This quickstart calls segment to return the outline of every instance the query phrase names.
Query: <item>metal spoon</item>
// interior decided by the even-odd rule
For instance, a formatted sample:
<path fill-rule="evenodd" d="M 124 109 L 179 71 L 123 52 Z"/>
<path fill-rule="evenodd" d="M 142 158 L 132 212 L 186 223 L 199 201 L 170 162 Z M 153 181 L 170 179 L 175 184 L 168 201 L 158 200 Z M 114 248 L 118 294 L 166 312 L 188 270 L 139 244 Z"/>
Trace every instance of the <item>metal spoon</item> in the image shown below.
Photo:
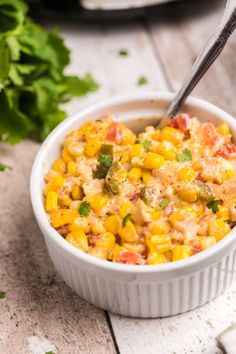
<path fill-rule="evenodd" d="M 230 36 L 234 30 L 236 26 L 236 0 L 228 0 L 226 6 L 223 17 L 220 23 L 213 34 L 208 40 L 206 44 L 201 52 L 197 58 L 182 87 L 178 93 L 169 107 L 166 116 L 161 121 L 158 127 L 162 127 L 168 124 L 172 118 L 176 115 L 180 107 L 184 102 L 188 96 L 205 73 L 222 51 Z"/>

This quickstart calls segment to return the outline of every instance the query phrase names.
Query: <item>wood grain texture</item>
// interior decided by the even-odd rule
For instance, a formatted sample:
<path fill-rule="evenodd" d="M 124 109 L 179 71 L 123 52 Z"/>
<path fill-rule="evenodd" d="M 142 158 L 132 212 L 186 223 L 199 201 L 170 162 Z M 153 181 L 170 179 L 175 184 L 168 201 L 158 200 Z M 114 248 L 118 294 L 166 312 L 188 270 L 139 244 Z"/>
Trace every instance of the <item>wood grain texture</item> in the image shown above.
<path fill-rule="evenodd" d="M 191 353 L 198 354 L 202 353 L 211 354 L 221 353 L 216 346 L 215 337 L 220 331 L 236 321 L 236 282 L 233 286 L 217 299 L 200 308 L 182 315 L 162 319 L 150 320 L 130 319 L 111 314 L 111 320 L 116 336 L 117 343 L 121 353 L 130 354 L 154 353 L 159 354 L 187 354 Z M 179 89 L 188 71 L 191 67 L 199 51 L 215 27 L 222 13 L 224 2 L 220 1 L 204 2 L 199 2 L 185 7 L 179 3 L 179 10 L 176 6 L 172 13 L 166 13 L 147 24 L 156 52 L 157 60 L 161 62 L 169 88 L 173 90 Z M 193 94 L 218 105 L 232 113 L 236 113 L 234 89 L 236 85 L 236 61 L 234 56 L 236 40 L 234 36 L 219 59 L 198 85 Z"/>
<path fill-rule="evenodd" d="M 42 235 L 38 228 L 31 208 L 29 196 L 29 177 L 33 160 L 39 147 L 37 143 L 26 141 L 14 147 L 0 145 L 0 160 L 13 166 L 13 170 L 4 172 L 0 177 L 1 206 L 0 211 L 0 291 L 6 291 L 6 298 L 0 301 L 0 354 L 42 354 L 51 350 L 56 354 L 81 354 L 94 353 L 105 354 L 116 353 L 109 327 L 103 311 L 95 308 L 81 299 L 68 288 L 55 272 L 47 254 Z M 100 90 L 96 93 L 74 101 L 66 106 L 68 114 L 72 114 L 84 107 L 114 95 L 137 91 L 156 90 L 166 86 L 160 67 L 156 60 L 151 42 L 142 25 L 136 23 L 122 28 L 107 26 L 95 26 L 89 27 L 62 23 L 57 25 L 61 28 L 67 44 L 72 49 L 72 63 L 68 70 L 71 73 L 80 75 L 91 72 L 100 84 Z M 137 86 L 137 81 L 140 75 L 145 75 L 148 79 L 148 84 L 144 86 Z M 126 48 L 130 54 L 126 57 L 121 57 L 118 53 L 121 48 Z"/>
<path fill-rule="evenodd" d="M 169 15 L 166 22 L 159 25 L 153 21 L 150 22 L 150 27 L 151 34 L 164 67 L 170 85 L 173 90 L 179 89 L 198 54 L 209 37 L 216 27 L 223 13 L 225 2 L 216 0 L 209 2 L 204 2 L 200 1 L 198 5 L 192 6 L 181 7 L 179 11 Z M 191 95 L 200 97 L 213 103 L 226 110 L 232 114 L 236 113 L 234 89 L 236 82 L 236 62 L 235 58 L 236 42 L 235 32 L 221 55 L 199 83 Z"/>
<path fill-rule="evenodd" d="M 107 354 L 115 353 L 112 339 L 103 311 L 91 306 L 73 293 L 56 274 L 50 261 L 44 244 L 43 237 L 34 218 L 29 198 L 29 178 L 32 162 L 40 145 L 29 141 L 25 141 L 16 147 L 6 147 L 1 145 L 1 151 L 13 169 L 1 175 L 0 191 L 1 199 L 0 218 L 1 222 L 0 235 L 0 291 L 6 291 L 6 298 L 0 301 L 0 354 L 24 354 L 29 353 L 42 354 L 54 348 L 54 353 L 92 353 L 96 347 L 97 352 Z M 39 342 L 37 346 L 31 342 Z"/>

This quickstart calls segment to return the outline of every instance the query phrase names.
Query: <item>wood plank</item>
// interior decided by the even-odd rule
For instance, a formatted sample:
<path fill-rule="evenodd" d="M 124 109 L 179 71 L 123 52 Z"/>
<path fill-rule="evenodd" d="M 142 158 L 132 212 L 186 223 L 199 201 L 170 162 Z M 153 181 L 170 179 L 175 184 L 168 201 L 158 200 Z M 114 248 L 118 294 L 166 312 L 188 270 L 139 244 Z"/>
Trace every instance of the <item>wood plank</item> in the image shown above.
<path fill-rule="evenodd" d="M 222 330 L 236 321 L 236 305 L 235 300 L 236 282 L 222 295 L 210 303 L 200 308 L 182 315 L 161 319 L 147 320 L 131 319 L 111 314 L 111 320 L 119 348 L 121 353 L 130 354 L 149 353 L 162 354 L 174 353 L 179 354 L 200 353 L 215 354 L 220 352 L 216 347 L 214 337 Z M 161 61 L 166 73 L 166 77 L 170 88 L 175 90 L 179 88 L 198 53 L 207 38 L 216 25 L 222 11 L 223 3 L 218 1 L 214 2 L 199 2 L 198 4 L 189 2 L 189 6 L 185 1 L 179 8 L 174 7 L 172 13 L 166 13 L 152 21 L 148 25 L 158 57 L 157 59 Z M 234 36 L 221 57 L 214 65 L 195 90 L 193 94 L 217 104 L 231 113 L 236 112 L 233 84 L 236 85 L 236 63 L 234 56 L 236 42 Z"/>
<path fill-rule="evenodd" d="M 175 10 L 175 14 L 170 14 L 166 23 L 156 24 L 154 21 L 150 22 L 151 33 L 162 62 L 165 68 L 166 74 L 173 90 L 178 90 L 183 82 L 193 63 L 198 54 L 209 37 L 216 27 L 223 13 L 225 2 L 220 1 L 208 2 L 204 2 L 200 1 L 199 4 L 190 4 L 184 7 L 180 6 L 179 12 Z M 199 83 L 193 92 L 193 96 L 198 96 L 215 104 L 226 110 L 232 114 L 236 114 L 234 91 L 233 87 L 236 82 L 236 63 L 235 59 L 236 41 L 235 35 L 233 35 L 228 44 L 221 55 Z M 175 19 L 173 22 L 173 15 Z"/>
<path fill-rule="evenodd" d="M 125 24 L 120 27 L 117 24 L 100 26 L 92 25 L 88 31 L 87 26 L 78 26 L 74 24 L 60 24 L 67 43 L 72 50 L 72 64 L 67 72 L 81 75 L 87 72 L 91 73 L 96 79 L 101 86 L 98 92 L 87 97 L 75 100 L 67 105 L 68 113 L 73 114 L 82 108 L 101 101 L 108 98 L 129 93 L 149 91 L 154 90 L 167 89 L 167 85 L 160 66 L 156 59 L 152 44 L 142 25 L 135 22 L 131 24 Z M 146 85 L 138 86 L 137 82 L 140 76 L 144 76 L 149 80 Z M 119 55 L 120 48 L 128 50 L 128 55 L 124 57 Z"/>
<path fill-rule="evenodd" d="M 0 160 L 12 165 L 14 170 L 5 172 L 1 176 L 0 190 L 1 198 L 0 218 L 1 222 L 0 239 L 1 244 L 0 253 L 0 291 L 6 291 L 6 298 L 0 301 L 0 353 L 17 354 L 23 354 L 27 353 L 42 354 L 51 350 L 55 353 L 69 354 L 82 353 L 99 353 L 103 354 L 115 353 L 115 349 L 110 331 L 105 318 L 104 312 L 88 304 L 73 293 L 56 274 L 46 252 L 42 236 L 36 224 L 30 205 L 28 187 L 31 165 L 40 145 L 31 141 L 24 141 L 16 147 L 0 145 Z M 74 74 L 92 73 L 100 84 L 100 90 L 96 93 L 74 101 L 66 106 L 68 114 L 72 114 L 85 107 L 114 95 L 137 91 L 155 90 L 166 86 L 164 77 L 154 55 L 152 46 L 147 35 L 138 23 L 131 26 L 123 26 L 120 31 L 118 27 L 94 26 L 89 27 L 63 23 L 59 25 L 72 52 L 72 64 L 68 71 Z M 137 86 L 137 80 L 140 75 L 145 75 L 149 81 L 146 86 Z M 130 54 L 126 57 L 120 57 L 117 52 L 122 48 L 126 48 Z"/>
<path fill-rule="evenodd" d="M 99 353 L 110 354 L 115 352 L 111 335 L 104 316 L 104 312 L 88 304 L 73 293 L 64 283 L 55 272 L 47 254 L 42 235 L 34 218 L 29 199 L 29 176 L 34 157 L 40 145 L 28 140 L 15 147 L 1 145 L 0 150 L 4 157 L 13 168 L 13 170 L 4 172 L 1 176 L 0 191 L 1 199 L 0 218 L 1 222 L 0 239 L 1 244 L 0 253 L 0 291 L 6 291 L 6 298 L 0 301 L 0 353 L 16 353 L 23 354 L 27 353 L 42 354 L 51 350 L 55 353 L 92 353 L 95 347 Z"/>

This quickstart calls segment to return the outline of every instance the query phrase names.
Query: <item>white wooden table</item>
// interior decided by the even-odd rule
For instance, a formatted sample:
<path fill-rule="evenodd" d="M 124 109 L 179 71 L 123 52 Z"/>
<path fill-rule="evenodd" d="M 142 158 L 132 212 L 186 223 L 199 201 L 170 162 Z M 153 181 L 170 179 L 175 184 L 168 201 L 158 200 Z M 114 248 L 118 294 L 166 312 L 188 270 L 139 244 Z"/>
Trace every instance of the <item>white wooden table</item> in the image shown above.
<path fill-rule="evenodd" d="M 174 353 L 179 354 L 200 353 L 213 354 L 220 353 L 215 344 L 214 337 L 223 329 L 236 321 L 236 283 L 216 300 L 198 309 L 185 314 L 169 318 L 149 320 L 131 319 L 107 313 L 87 303 L 74 294 L 64 283 L 55 272 L 46 252 L 42 236 L 36 224 L 30 204 L 28 187 L 31 165 L 40 144 L 30 141 L 24 141 L 16 147 L 0 146 L 0 157 L 13 166 L 13 170 L 4 172 L 0 177 L 1 206 L 0 211 L 0 291 L 6 291 L 6 298 L 0 301 L 0 354 L 43 354 L 50 351 L 63 354 L 91 353 L 106 354 L 114 353 L 129 354 L 163 354 Z M 112 96 L 125 93 L 155 90 L 177 90 L 205 40 L 216 24 L 223 9 L 224 1 L 212 1 L 199 2 L 192 7 L 188 6 L 185 10 L 180 6 L 171 13 L 160 15 L 154 20 L 117 24 L 113 23 L 92 25 L 59 23 L 67 44 L 72 50 L 72 63 L 68 72 L 76 74 L 92 73 L 100 84 L 100 90 L 96 93 L 70 103 L 67 107 L 68 114 L 73 114 L 82 108 Z M 236 114 L 235 92 L 236 88 L 236 36 L 234 36 L 220 58 L 198 86 L 194 94 L 218 105 L 232 114 Z M 139 87 L 136 82 L 140 76 L 146 76 L 149 82 L 145 85 Z M 129 56 L 122 57 L 118 53 L 121 48 L 128 49 Z"/>

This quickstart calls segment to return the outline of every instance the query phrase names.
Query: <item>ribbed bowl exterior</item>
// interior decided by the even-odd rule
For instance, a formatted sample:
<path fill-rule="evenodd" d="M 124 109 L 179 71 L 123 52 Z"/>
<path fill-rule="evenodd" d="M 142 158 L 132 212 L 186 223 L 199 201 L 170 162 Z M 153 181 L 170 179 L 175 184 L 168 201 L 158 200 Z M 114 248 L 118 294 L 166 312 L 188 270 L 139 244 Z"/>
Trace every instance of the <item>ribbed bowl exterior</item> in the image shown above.
<path fill-rule="evenodd" d="M 168 280 L 161 281 L 155 280 L 155 273 L 152 281 L 140 281 L 139 279 L 124 273 L 118 276 L 115 272 L 110 271 L 109 278 L 106 272 L 98 272 L 95 266 L 90 268 L 80 264 L 80 260 L 67 257 L 65 253 L 61 253 L 52 243 L 46 241 L 48 251 L 55 267 L 60 275 L 71 288 L 81 297 L 98 307 L 119 314 L 132 317 L 146 318 L 163 317 L 182 313 L 191 310 L 208 302 L 218 295 L 229 286 L 233 279 L 235 273 L 236 263 L 236 250 L 232 251 L 217 263 L 194 273 Z"/>
<path fill-rule="evenodd" d="M 156 266 L 133 266 L 99 260 L 80 251 L 67 242 L 51 227 L 44 209 L 44 203 L 42 193 L 44 186 L 44 176 L 59 153 L 66 134 L 93 117 L 98 118 L 105 113 L 112 112 L 119 120 L 129 124 L 133 129 L 143 121 L 144 126 L 152 124 L 151 119 L 156 123 L 156 115 L 162 116 L 175 95 L 169 93 L 142 93 L 115 99 L 89 108 L 66 120 L 57 127 L 44 142 L 36 158 L 31 175 L 31 199 L 34 212 L 39 225 L 44 235 L 49 254 L 58 272 L 68 285 L 80 296 L 96 306 L 121 315 L 146 318 L 167 316 L 185 312 L 204 304 L 214 298 L 225 289 L 231 282 L 235 273 L 236 261 L 236 227 L 225 238 L 209 249 L 185 260 Z M 189 98 L 184 109 L 200 119 L 218 123 L 225 120 L 231 127 L 234 140 L 236 141 L 236 121 L 224 111 L 204 101 L 193 98 Z M 140 116 L 146 118 L 140 120 Z"/>

